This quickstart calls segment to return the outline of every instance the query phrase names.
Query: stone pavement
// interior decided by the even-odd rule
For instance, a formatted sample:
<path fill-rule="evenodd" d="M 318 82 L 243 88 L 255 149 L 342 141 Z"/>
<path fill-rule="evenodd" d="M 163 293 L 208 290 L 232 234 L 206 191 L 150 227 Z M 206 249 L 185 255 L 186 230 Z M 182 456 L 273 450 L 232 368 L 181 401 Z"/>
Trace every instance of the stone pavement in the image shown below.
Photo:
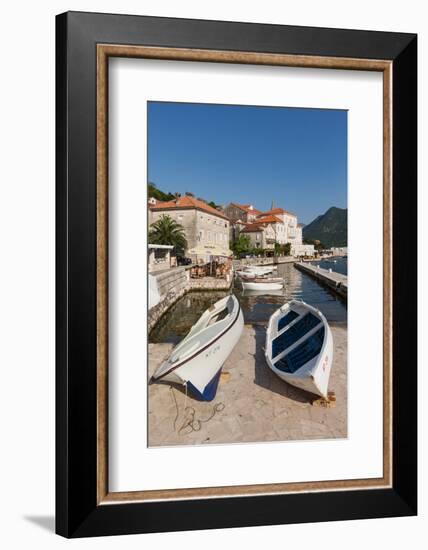
<path fill-rule="evenodd" d="M 224 365 L 216 397 L 212 402 L 199 402 L 189 394 L 186 399 L 184 389 L 164 383 L 149 384 L 149 446 L 160 446 L 296 440 L 347 438 L 347 328 L 345 324 L 330 324 L 334 342 L 334 358 L 328 391 L 336 392 L 336 405 L 333 409 L 311 405 L 314 396 L 287 384 L 276 376 L 268 367 L 264 359 L 265 331 L 263 326 L 245 325 L 241 338 Z M 149 376 L 172 350 L 172 344 L 149 344 Z"/>

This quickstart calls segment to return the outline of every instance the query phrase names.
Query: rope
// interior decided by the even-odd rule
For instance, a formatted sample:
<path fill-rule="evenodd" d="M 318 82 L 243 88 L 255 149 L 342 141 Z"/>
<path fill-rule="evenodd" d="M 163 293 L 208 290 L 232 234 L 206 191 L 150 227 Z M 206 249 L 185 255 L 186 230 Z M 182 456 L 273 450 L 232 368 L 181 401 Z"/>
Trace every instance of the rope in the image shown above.
<path fill-rule="evenodd" d="M 183 411 L 185 414 L 183 422 L 180 428 L 177 431 L 177 422 L 180 415 L 179 408 L 173 387 L 171 385 L 170 389 L 176 409 L 176 415 L 173 424 L 174 431 L 181 435 L 187 435 L 193 432 L 197 432 L 201 430 L 203 424 L 207 423 L 213 419 L 215 415 L 225 409 L 225 405 L 223 402 L 219 402 L 213 406 L 211 414 L 206 419 L 196 418 L 196 411 L 194 407 L 190 406 L 186 406 L 187 400 L 187 384 L 185 384 L 185 398 Z M 187 428 L 191 429 L 184 434 L 180 433 Z"/>

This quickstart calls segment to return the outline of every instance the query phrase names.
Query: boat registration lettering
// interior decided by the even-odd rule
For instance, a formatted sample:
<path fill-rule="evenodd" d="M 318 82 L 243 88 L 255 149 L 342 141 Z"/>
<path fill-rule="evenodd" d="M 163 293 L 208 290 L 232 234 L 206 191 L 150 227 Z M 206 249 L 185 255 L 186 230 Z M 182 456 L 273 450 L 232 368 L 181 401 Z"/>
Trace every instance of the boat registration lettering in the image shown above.
<path fill-rule="evenodd" d="M 217 345 L 209 350 L 205 355 L 206 359 L 207 358 L 212 355 L 216 353 L 220 350 L 220 345 Z"/>
<path fill-rule="evenodd" d="M 324 359 L 322 367 L 323 371 L 324 372 L 325 372 L 327 364 L 328 364 L 328 355 L 326 355 L 326 357 Z"/>

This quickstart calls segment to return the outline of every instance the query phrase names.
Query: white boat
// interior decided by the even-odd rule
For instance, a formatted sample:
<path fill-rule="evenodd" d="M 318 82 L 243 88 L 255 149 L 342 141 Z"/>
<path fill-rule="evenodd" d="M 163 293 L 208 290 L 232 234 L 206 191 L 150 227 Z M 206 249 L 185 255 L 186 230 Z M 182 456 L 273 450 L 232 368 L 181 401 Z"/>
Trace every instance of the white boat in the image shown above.
<path fill-rule="evenodd" d="M 187 386 L 188 390 L 196 397 L 205 401 L 211 401 L 215 397 L 223 364 L 226 360 L 241 336 L 244 324 L 242 311 L 237 298 L 232 294 L 218 301 L 205 311 L 186 336 L 172 351 L 168 359 L 160 365 L 153 375 L 153 380 L 162 380 Z"/>
<path fill-rule="evenodd" d="M 255 298 L 262 295 L 265 296 L 269 295 L 274 296 L 283 296 L 283 291 L 281 287 L 281 289 L 271 290 L 259 290 L 258 288 L 255 290 L 243 290 L 241 295 L 250 298 L 254 297 Z"/>
<path fill-rule="evenodd" d="M 281 290 L 284 285 L 284 280 L 281 278 L 277 278 L 257 277 L 253 278 L 247 277 L 243 277 L 241 282 L 243 290 L 269 291 L 276 290 Z"/>
<path fill-rule="evenodd" d="M 333 340 L 330 328 L 323 314 L 317 309 L 301 301 L 293 300 L 279 308 L 270 318 L 266 335 L 265 357 L 271 370 L 282 379 L 292 385 L 325 398 L 328 398 L 328 386 L 333 356 Z"/>
<path fill-rule="evenodd" d="M 275 266 L 245 266 L 244 268 L 236 271 L 237 275 L 241 277 L 245 276 L 247 277 L 249 276 L 254 277 L 263 275 L 267 275 L 272 273 L 278 268 Z"/>

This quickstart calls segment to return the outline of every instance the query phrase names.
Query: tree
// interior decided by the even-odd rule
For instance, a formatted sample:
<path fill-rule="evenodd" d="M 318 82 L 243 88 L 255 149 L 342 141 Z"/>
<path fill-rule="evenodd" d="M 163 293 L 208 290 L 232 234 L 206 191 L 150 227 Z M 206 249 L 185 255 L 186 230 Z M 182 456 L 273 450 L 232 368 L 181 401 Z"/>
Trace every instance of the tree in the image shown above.
<path fill-rule="evenodd" d="M 252 250 L 252 253 L 256 256 L 258 257 L 266 255 L 265 254 L 265 249 L 256 247 L 255 246 Z"/>
<path fill-rule="evenodd" d="M 317 251 L 326 249 L 325 245 L 320 241 L 319 240 L 303 239 L 303 244 L 314 245 L 315 250 L 317 250 Z"/>
<path fill-rule="evenodd" d="M 173 245 L 175 253 L 184 251 L 187 246 L 187 241 L 185 237 L 185 232 L 183 226 L 167 215 L 164 215 L 155 222 L 151 224 L 149 232 L 149 244 Z"/>
<path fill-rule="evenodd" d="M 171 193 L 165 193 L 157 188 L 156 184 L 153 182 L 148 182 L 148 197 L 152 197 L 160 201 L 166 201 L 173 200 L 175 196 Z"/>
<path fill-rule="evenodd" d="M 282 246 L 282 252 L 284 256 L 289 256 L 291 252 L 291 243 L 287 243 Z"/>
<path fill-rule="evenodd" d="M 250 240 L 250 236 L 241 234 L 236 240 L 232 243 L 231 248 L 235 255 L 239 256 L 239 255 L 250 252 L 251 247 Z"/>

